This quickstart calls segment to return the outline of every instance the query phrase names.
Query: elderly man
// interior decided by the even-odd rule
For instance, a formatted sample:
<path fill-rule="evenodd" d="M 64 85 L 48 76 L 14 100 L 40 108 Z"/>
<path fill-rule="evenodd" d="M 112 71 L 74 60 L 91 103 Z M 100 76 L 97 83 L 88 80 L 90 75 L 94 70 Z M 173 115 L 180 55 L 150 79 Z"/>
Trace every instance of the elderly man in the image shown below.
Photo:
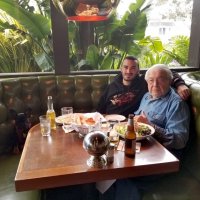
<path fill-rule="evenodd" d="M 140 74 L 139 63 L 136 57 L 131 56 L 127 56 L 122 63 L 121 68 L 120 67 L 121 72 L 114 79 L 106 89 L 103 94 L 99 102 L 98 106 L 97 111 L 104 114 L 120 114 L 126 116 L 131 113 L 135 112 L 138 108 L 141 100 L 143 96 L 147 91 L 147 85 L 143 75 Z M 176 88 L 177 92 L 181 97 L 182 99 L 186 100 L 190 95 L 188 87 L 184 83 L 184 82 L 177 73 L 173 73 L 174 76 L 172 82 L 172 87 Z"/>
<path fill-rule="evenodd" d="M 145 79 L 147 82 L 148 88 L 148 92 L 143 97 L 139 109 L 134 113 L 138 116 L 135 117 L 137 121 L 149 124 L 155 128 L 155 137 L 167 148 L 176 156 L 180 158 L 180 155 L 186 144 L 188 140 L 189 130 L 189 123 L 190 119 L 189 110 L 186 103 L 182 100 L 178 94 L 170 87 L 171 83 L 173 77 L 171 72 L 167 66 L 159 64 L 148 69 L 145 75 Z M 148 188 L 148 186 L 153 184 L 160 176 L 149 176 L 145 177 L 133 178 L 117 180 L 115 184 L 115 200 L 121 200 L 119 199 L 128 200 L 141 200 L 142 198 L 140 190 L 144 190 Z"/>
<path fill-rule="evenodd" d="M 171 72 L 167 66 L 160 64 L 155 65 L 148 70 L 145 75 L 145 79 L 147 82 L 149 92 L 144 95 L 141 102 L 139 109 L 135 113 L 137 115 L 137 121 L 145 123 L 152 125 L 155 129 L 155 136 L 157 139 L 159 141 L 174 154 L 178 157 L 180 156 L 182 150 L 185 146 L 188 140 L 189 132 L 189 123 L 190 117 L 189 110 L 187 105 L 174 90 L 170 87 L 171 83 L 173 77 Z"/>

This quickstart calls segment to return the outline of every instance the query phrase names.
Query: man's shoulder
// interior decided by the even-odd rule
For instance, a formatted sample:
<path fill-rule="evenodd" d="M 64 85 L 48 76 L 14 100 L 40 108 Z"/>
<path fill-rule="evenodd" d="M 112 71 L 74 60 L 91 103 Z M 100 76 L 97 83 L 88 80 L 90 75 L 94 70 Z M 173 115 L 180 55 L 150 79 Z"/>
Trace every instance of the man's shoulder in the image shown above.
<path fill-rule="evenodd" d="M 143 83 L 146 84 L 146 82 L 144 78 L 144 75 L 143 74 L 139 74 L 133 79 L 132 84 L 140 83 L 143 84 Z"/>
<path fill-rule="evenodd" d="M 181 98 L 176 92 L 173 88 L 171 88 L 170 95 L 171 99 L 175 101 L 179 101 L 179 102 L 183 101 Z"/>
<path fill-rule="evenodd" d="M 181 98 L 176 92 L 174 89 L 171 89 L 171 93 L 169 99 L 170 97 L 169 102 L 171 102 L 171 104 L 176 105 L 182 105 L 186 107 L 187 107 L 187 105 L 186 101 L 185 101 L 182 99 Z"/>
<path fill-rule="evenodd" d="M 123 85 L 122 80 L 122 75 L 121 74 L 117 74 L 113 79 L 108 85 L 109 86 L 118 85 L 119 86 Z"/>

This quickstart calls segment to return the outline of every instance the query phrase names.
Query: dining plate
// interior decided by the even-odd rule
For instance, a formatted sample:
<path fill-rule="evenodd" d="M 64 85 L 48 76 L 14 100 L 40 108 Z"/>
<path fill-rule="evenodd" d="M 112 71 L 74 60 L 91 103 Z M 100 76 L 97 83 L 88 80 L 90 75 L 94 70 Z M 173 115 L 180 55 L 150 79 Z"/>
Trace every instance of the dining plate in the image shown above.
<path fill-rule="evenodd" d="M 104 122 L 106 119 L 100 113 L 96 112 L 91 112 L 93 113 L 74 113 L 65 115 L 57 116 L 55 120 L 58 125 L 66 124 L 83 125 L 95 125 L 100 121 Z"/>
<path fill-rule="evenodd" d="M 59 116 L 55 118 L 55 123 L 56 121 L 57 125 L 62 125 L 63 123 L 68 124 L 72 123 L 73 117 L 71 116 L 66 117 L 65 115 L 60 115 L 62 116 Z"/>
<path fill-rule="evenodd" d="M 116 121 L 120 122 L 125 120 L 127 118 L 125 116 L 116 114 L 108 114 L 110 115 L 106 115 L 105 118 L 107 121 Z"/>
<path fill-rule="evenodd" d="M 154 134 L 155 130 L 153 127 L 147 124 L 142 123 L 138 122 L 137 125 L 136 136 L 136 140 L 139 141 L 144 139 Z M 122 123 L 115 124 L 113 128 L 119 135 L 120 136 L 123 138 L 125 138 L 125 134 L 127 127 L 127 122 L 120 122 Z M 147 133 L 144 134 L 144 132 L 145 130 Z M 142 131 L 143 133 L 144 135 L 142 135 Z"/>

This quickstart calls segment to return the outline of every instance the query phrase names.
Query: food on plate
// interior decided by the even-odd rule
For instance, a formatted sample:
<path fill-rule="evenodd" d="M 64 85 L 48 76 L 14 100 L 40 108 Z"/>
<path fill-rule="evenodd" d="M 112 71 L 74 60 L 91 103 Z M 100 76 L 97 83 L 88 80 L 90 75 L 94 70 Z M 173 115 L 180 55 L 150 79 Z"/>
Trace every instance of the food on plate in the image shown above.
<path fill-rule="evenodd" d="M 140 124 L 138 127 L 138 128 L 137 132 L 139 136 L 145 136 L 151 134 L 151 130 L 148 126 Z"/>
<path fill-rule="evenodd" d="M 56 117 L 56 120 L 55 118 L 56 123 L 61 125 L 62 124 L 70 124 L 72 121 L 72 116 L 70 115 L 61 115 L 63 116 Z"/>
<path fill-rule="evenodd" d="M 100 113 L 96 112 L 94 113 L 76 113 L 68 114 L 56 117 L 56 123 L 61 125 L 64 124 L 73 124 L 74 126 L 78 125 L 76 126 L 97 126 L 100 121 L 104 119 L 102 115 Z"/>
<path fill-rule="evenodd" d="M 77 114 L 75 118 L 75 124 L 80 125 L 95 125 L 96 123 L 95 119 L 92 117 L 86 116 L 83 114 Z"/>
<path fill-rule="evenodd" d="M 96 123 L 95 120 L 91 117 L 87 118 L 83 118 L 82 120 L 82 124 L 93 125 Z"/>
<path fill-rule="evenodd" d="M 151 130 L 148 126 L 148 125 L 143 124 L 139 123 L 137 123 L 137 126 L 135 123 L 136 129 L 137 138 L 138 137 L 146 136 L 151 134 Z M 122 124 L 118 124 L 115 126 L 115 130 L 120 134 L 118 135 L 124 136 L 127 129 L 127 124 L 125 123 L 120 123 Z"/>
<path fill-rule="evenodd" d="M 115 129 L 117 133 L 118 132 L 120 135 L 125 135 L 125 133 L 127 129 L 127 125 L 125 124 L 118 124 Z"/>

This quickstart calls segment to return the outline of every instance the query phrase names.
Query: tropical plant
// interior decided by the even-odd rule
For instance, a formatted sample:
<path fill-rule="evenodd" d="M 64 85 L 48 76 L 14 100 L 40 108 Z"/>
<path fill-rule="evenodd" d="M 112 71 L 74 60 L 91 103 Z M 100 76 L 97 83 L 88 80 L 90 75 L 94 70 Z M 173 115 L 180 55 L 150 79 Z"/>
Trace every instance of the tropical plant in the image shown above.
<path fill-rule="evenodd" d="M 0 64 L 1 69 L 4 69 L 10 65 L 9 69 L 13 67 L 12 72 L 17 72 L 15 71 L 23 69 L 23 72 L 28 71 L 32 71 L 30 68 L 33 68 L 33 72 L 36 69 L 42 71 L 52 71 L 53 69 L 52 46 L 50 40 L 51 28 L 50 23 L 50 19 L 42 14 L 34 13 L 34 9 L 31 10 L 31 7 L 27 5 L 29 1 L 0 0 L 1 15 L 0 19 L 0 23 L 1 45 L 2 51 L 6 54 L 7 51 L 7 56 L 1 57 Z M 23 60 L 24 66 L 19 66 L 20 62 L 15 62 L 18 60 Z M 15 52 L 22 52 L 18 54 Z M 12 58 L 17 59 L 13 61 Z M 7 64 L 5 67 L 5 62 Z M 9 64 L 8 61 L 11 61 Z M 18 56 L 11 56 L 16 55 Z M 2 43 L 5 42 L 5 44 Z"/>
<path fill-rule="evenodd" d="M 190 44 L 189 37 L 181 35 L 174 37 L 171 38 L 171 40 L 167 46 L 166 45 L 165 53 L 172 57 L 175 60 L 182 66 L 184 66 L 188 65 L 188 60 L 189 44 Z"/>
<path fill-rule="evenodd" d="M 88 46 L 85 58 L 79 62 L 74 65 L 73 70 L 96 69 L 115 69 L 119 68 L 122 60 L 127 54 L 131 54 L 138 55 L 140 50 L 136 42 L 144 37 L 147 24 L 147 20 L 145 12 L 151 5 L 144 6 L 145 0 L 138 0 L 129 6 L 129 10 L 125 13 L 121 19 L 118 19 L 116 15 L 112 15 L 109 20 L 93 24 L 94 28 L 93 36 L 94 38 L 94 43 Z M 77 25 L 71 25 L 75 22 L 70 22 L 69 27 L 75 29 L 69 29 L 72 34 L 73 31 L 74 35 L 70 35 L 70 41 L 72 41 L 70 44 L 70 60 L 77 61 L 76 54 L 75 53 L 79 52 L 78 46 L 81 49 L 79 42 L 79 35 L 75 32 L 79 30 Z"/>
<path fill-rule="evenodd" d="M 141 68 L 147 68 L 155 64 L 159 63 L 168 64 L 172 66 L 174 62 L 176 66 L 183 66 L 187 65 L 188 61 L 189 42 L 189 38 L 186 36 L 180 36 L 172 37 L 169 43 L 168 43 L 164 45 L 160 39 L 158 38 L 152 38 L 148 36 L 148 37 L 145 38 L 139 41 L 138 44 L 141 48 L 141 54 L 139 55 L 139 59 Z"/>
<path fill-rule="evenodd" d="M 184 36 L 180 36 L 171 39 L 170 43 L 164 45 L 159 38 L 145 37 L 145 32 L 147 25 L 147 20 L 146 13 L 150 5 L 145 6 L 146 0 L 136 0 L 136 2 L 131 4 L 120 20 L 115 13 L 106 21 L 90 23 L 90 27 L 92 31 L 91 39 L 92 43 L 85 47 L 83 42 L 84 38 L 82 35 L 79 22 L 70 21 L 68 24 L 68 29 L 70 56 L 70 62 L 71 70 L 91 70 L 118 69 L 124 57 L 128 54 L 136 55 L 139 58 L 141 67 L 149 67 L 156 63 L 163 63 L 170 64 L 175 61 L 181 65 L 187 65 L 187 55 L 189 47 L 189 38 Z M 53 61 L 53 54 L 51 36 L 50 15 L 49 0 L 34 0 L 35 6 L 30 6 L 30 0 L 0 0 L 0 51 L 2 52 L 0 56 L 0 72 L 50 71 L 54 70 Z"/>

